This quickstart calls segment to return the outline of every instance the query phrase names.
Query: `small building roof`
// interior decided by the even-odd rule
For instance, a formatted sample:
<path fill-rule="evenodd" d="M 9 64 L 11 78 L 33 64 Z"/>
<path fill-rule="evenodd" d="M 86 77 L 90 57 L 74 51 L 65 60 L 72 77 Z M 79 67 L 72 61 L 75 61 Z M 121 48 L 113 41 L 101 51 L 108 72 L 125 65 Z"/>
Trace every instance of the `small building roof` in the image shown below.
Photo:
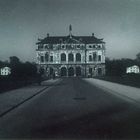
<path fill-rule="evenodd" d="M 139 69 L 139 66 L 135 65 L 133 65 L 126 68 L 138 67 Z"/>
<path fill-rule="evenodd" d="M 10 67 L 4 66 L 6 67 L 2 67 L 1 69 L 12 69 Z"/>

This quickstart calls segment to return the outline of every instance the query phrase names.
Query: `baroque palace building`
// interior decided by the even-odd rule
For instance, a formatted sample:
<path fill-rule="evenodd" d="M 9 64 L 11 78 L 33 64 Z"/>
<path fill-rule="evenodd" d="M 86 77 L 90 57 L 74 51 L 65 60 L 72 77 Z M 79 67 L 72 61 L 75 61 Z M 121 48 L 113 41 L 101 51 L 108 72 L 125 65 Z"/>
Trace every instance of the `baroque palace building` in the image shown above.
<path fill-rule="evenodd" d="M 43 73 L 47 76 L 52 76 L 55 72 L 55 75 L 60 76 L 76 76 L 91 77 L 95 76 L 104 75 L 105 73 L 105 43 L 103 39 L 99 39 L 92 34 L 91 36 L 74 36 L 72 33 L 72 27 L 70 24 L 69 29 L 69 35 L 67 36 L 51 36 L 48 34 L 46 35 L 48 36 L 43 39 L 38 39 L 38 42 L 36 43 L 37 47 L 36 51 L 37 55 L 37 63 L 38 71 L 43 70 Z"/>

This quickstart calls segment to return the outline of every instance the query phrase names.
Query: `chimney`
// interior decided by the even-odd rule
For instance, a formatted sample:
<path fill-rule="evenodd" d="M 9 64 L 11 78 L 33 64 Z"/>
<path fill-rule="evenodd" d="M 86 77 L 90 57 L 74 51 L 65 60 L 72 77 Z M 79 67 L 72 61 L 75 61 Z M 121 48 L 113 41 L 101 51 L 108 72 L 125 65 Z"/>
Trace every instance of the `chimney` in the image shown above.
<path fill-rule="evenodd" d="M 93 38 L 94 37 L 94 33 L 92 33 Z"/>

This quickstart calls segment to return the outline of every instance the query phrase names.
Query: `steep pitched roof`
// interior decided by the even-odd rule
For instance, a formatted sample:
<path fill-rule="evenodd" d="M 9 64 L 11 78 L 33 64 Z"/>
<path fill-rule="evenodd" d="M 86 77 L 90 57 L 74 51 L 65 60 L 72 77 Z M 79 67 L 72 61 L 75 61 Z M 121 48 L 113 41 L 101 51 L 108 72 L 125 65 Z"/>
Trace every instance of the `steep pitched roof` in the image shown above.
<path fill-rule="evenodd" d="M 75 36 L 71 35 L 73 36 L 67 35 L 69 36 L 49 36 L 43 39 L 39 39 L 37 43 L 35 44 L 56 44 L 65 43 L 63 44 L 67 43 L 71 44 L 72 43 L 77 44 L 81 43 L 85 44 L 100 43 L 106 43 L 102 41 L 104 40 L 103 39 L 99 39 L 94 36 Z"/>

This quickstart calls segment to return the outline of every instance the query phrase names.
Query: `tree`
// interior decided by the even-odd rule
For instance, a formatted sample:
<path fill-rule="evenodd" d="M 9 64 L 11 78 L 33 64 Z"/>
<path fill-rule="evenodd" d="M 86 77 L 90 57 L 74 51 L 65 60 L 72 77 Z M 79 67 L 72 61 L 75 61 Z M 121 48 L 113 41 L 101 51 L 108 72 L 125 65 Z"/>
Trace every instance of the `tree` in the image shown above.
<path fill-rule="evenodd" d="M 140 51 L 136 56 L 136 61 L 140 62 Z"/>
<path fill-rule="evenodd" d="M 4 67 L 3 66 L 3 62 L 1 60 L 0 62 L 0 68 Z"/>
<path fill-rule="evenodd" d="M 27 76 L 35 76 L 37 72 L 37 68 L 35 64 L 28 62 L 27 62 L 23 64 L 24 68 L 23 67 L 24 71 L 23 73 Z"/>
<path fill-rule="evenodd" d="M 21 63 L 19 58 L 15 56 L 12 56 L 9 58 L 10 60 L 11 74 L 13 77 L 17 78 L 21 75 L 22 63 Z"/>
<path fill-rule="evenodd" d="M 15 56 L 12 56 L 8 59 L 10 59 L 10 65 L 13 66 L 20 64 L 20 59 L 19 58 Z"/>
<path fill-rule="evenodd" d="M 106 75 L 117 76 L 121 76 L 125 74 L 126 72 L 126 67 L 130 65 L 130 63 L 131 65 L 133 61 L 128 59 L 117 59 L 109 60 L 111 59 L 106 59 Z"/>

